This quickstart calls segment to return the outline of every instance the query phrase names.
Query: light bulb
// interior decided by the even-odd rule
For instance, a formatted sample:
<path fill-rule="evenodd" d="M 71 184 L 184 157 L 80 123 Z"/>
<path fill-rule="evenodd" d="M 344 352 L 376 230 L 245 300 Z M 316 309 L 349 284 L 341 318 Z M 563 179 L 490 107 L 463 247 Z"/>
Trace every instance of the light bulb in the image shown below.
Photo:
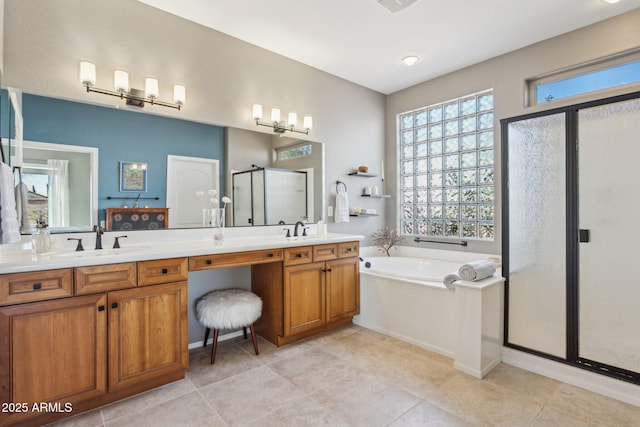
<path fill-rule="evenodd" d="M 83 85 L 90 86 L 94 86 L 96 82 L 96 68 L 94 63 L 87 61 L 80 61 L 80 79 Z"/>
<path fill-rule="evenodd" d="M 128 73 L 123 70 L 115 70 L 114 75 L 114 87 L 117 92 L 125 92 L 125 93 L 129 92 L 129 86 Z"/>
<path fill-rule="evenodd" d="M 186 102 L 186 87 L 183 85 L 179 84 L 175 84 L 174 87 L 174 93 L 173 98 L 175 103 L 179 105 L 184 105 Z"/>
<path fill-rule="evenodd" d="M 156 78 L 152 77 L 147 77 L 145 80 L 145 96 L 148 98 L 154 99 L 159 97 L 159 86 L 158 81 Z"/>

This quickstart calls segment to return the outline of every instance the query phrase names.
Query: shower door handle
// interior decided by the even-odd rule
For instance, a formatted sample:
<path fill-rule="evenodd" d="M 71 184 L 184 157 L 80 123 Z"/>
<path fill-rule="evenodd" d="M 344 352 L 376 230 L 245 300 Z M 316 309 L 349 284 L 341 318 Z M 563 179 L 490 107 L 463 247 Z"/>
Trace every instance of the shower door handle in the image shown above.
<path fill-rule="evenodd" d="M 590 230 L 588 229 L 579 229 L 579 242 L 584 243 L 589 242 L 590 240 Z"/>

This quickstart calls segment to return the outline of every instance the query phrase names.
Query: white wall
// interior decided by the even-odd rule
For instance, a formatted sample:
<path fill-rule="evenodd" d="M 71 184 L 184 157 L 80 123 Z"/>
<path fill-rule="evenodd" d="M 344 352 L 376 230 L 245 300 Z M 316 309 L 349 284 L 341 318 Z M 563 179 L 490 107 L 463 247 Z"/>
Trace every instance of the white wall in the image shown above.
<path fill-rule="evenodd" d="M 525 108 L 525 80 L 537 76 L 635 48 L 640 48 L 640 8 L 620 16 L 538 43 L 392 94 L 387 97 L 386 116 L 386 156 L 389 160 L 387 179 L 391 188 L 397 188 L 398 183 L 395 177 L 397 170 L 396 126 L 397 114 L 490 88 L 494 89 L 494 127 L 496 148 L 501 145 L 499 120 L 535 111 L 541 107 Z M 467 251 L 478 252 L 501 253 L 501 191 L 500 150 L 495 149 L 496 202 L 496 232 L 495 241 L 491 243 L 470 241 Z M 396 197 L 388 203 L 387 221 L 391 227 L 397 224 Z M 553 103 L 552 107 L 574 103 L 575 100 Z M 586 100 L 594 97 L 588 95 L 580 100 Z M 639 84 L 635 90 L 640 90 Z"/>
<path fill-rule="evenodd" d="M 24 92 L 94 103 L 116 104 L 116 98 L 85 92 L 78 79 L 79 60 L 92 60 L 97 66 L 97 86 L 110 89 L 113 82 L 113 70 L 119 66 L 128 70 L 132 87 L 142 88 L 145 75 L 154 75 L 160 80 L 161 99 L 170 99 L 172 83 L 181 82 L 187 86 L 187 104 L 182 111 L 146 106 L 145 111 L 202 122 L 247 129 L 268 133 L 266 128 L 257 128 L 251 119 L 251 104 L 258 101 L 266 107 L 276 105 L 284 111 L 294 110 L 301 114 L 313 114 L 315 128 L 310 132 L 309 140 L 326 143 L 326 193 L 332 205 L 336 179 L 348 179 L 345 175 L 360 164 L 379 165 L 384 151 L 384 96 L 378 93 L 228 36 L 131 0 L 46 0 L 6 0 L 5 15 L 5 69 L 2 85 L 22 88 Z M 329 224 L 330 231 L 369 235 L 385 223 L 383 216 L 356 220 L 348 224 Z M 358 188 L 349 186 L 355 200 Z"/>

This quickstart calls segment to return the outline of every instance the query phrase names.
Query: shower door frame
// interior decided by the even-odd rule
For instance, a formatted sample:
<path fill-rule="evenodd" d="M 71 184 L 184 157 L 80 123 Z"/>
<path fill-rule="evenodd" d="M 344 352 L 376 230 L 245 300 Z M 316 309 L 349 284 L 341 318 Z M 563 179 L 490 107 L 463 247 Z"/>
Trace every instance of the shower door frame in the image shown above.
<path fill-rule="evenodd" d="M 579 251 L 578 166 L 578 114 L 579 110 L 636 99 L 640 99 L 640 91 L 542 111 L 499 120 L 501 125 L 502 181 L 502 255 L 503 273 L 505 277 L 504 314 L 504 346 L 548 359 L 602 374 L 614 378 L 640 385 L 640 373 L 632 372 L 622 368 L 579 357 Z M 565 233 L 566 249 L 566 345 L 565 358 L 509 342 L 509 210 L 508 128 L 511 123 L 559 114 L 565 114 L 565 163 L 566 225 Z"/>

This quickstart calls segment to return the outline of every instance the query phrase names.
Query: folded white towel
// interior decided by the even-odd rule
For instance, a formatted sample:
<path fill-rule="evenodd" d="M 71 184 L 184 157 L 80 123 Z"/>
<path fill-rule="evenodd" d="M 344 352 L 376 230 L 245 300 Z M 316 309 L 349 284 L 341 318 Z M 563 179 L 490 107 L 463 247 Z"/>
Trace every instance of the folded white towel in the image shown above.
<path fill-rule="evenodd" d="M 458 274 L 462 280 L 470 281 L 474 281 L 483 279 L 491 276 L 495 273 L 496 269 L 495 265 L 492 261 L 486 260 L 481 260 L 479 261 L 474 261 L 463 265 L 458 269 Z"/>
<path fill-rule="evenodd" d="M 17 216 L 15 196 L 14 177 L 11 167 L 5 163 L 0 162 L 0 244 L 13 243 L 20 240 L 20 234 Z"/>
<path fill-rule="evenodd" d="M 20 233 L 29 233 L 31 229 L 28 207 L 28 188 L 26 184 L 21 182 L 15 188 L 15 194 L 16 206 L 18 222 L 20 229 Z"/>
<path fill-rule="evenodd" d="M 335 215 L 334 217 L 335 223 L 349 223 L 349 205 L 348 196 L 346 191 L 339 191 L 336 195 L 335 211 Z"/>
<path fill-rule="evenodd" d="M 454 282 L 459 280 L 461 279 L 458 275 L 458 274 L 454 272 L 449 274 L 444 277 L 443 282 L 446 288 L 451 290 L 455 289 L 455 287 Z"/>

